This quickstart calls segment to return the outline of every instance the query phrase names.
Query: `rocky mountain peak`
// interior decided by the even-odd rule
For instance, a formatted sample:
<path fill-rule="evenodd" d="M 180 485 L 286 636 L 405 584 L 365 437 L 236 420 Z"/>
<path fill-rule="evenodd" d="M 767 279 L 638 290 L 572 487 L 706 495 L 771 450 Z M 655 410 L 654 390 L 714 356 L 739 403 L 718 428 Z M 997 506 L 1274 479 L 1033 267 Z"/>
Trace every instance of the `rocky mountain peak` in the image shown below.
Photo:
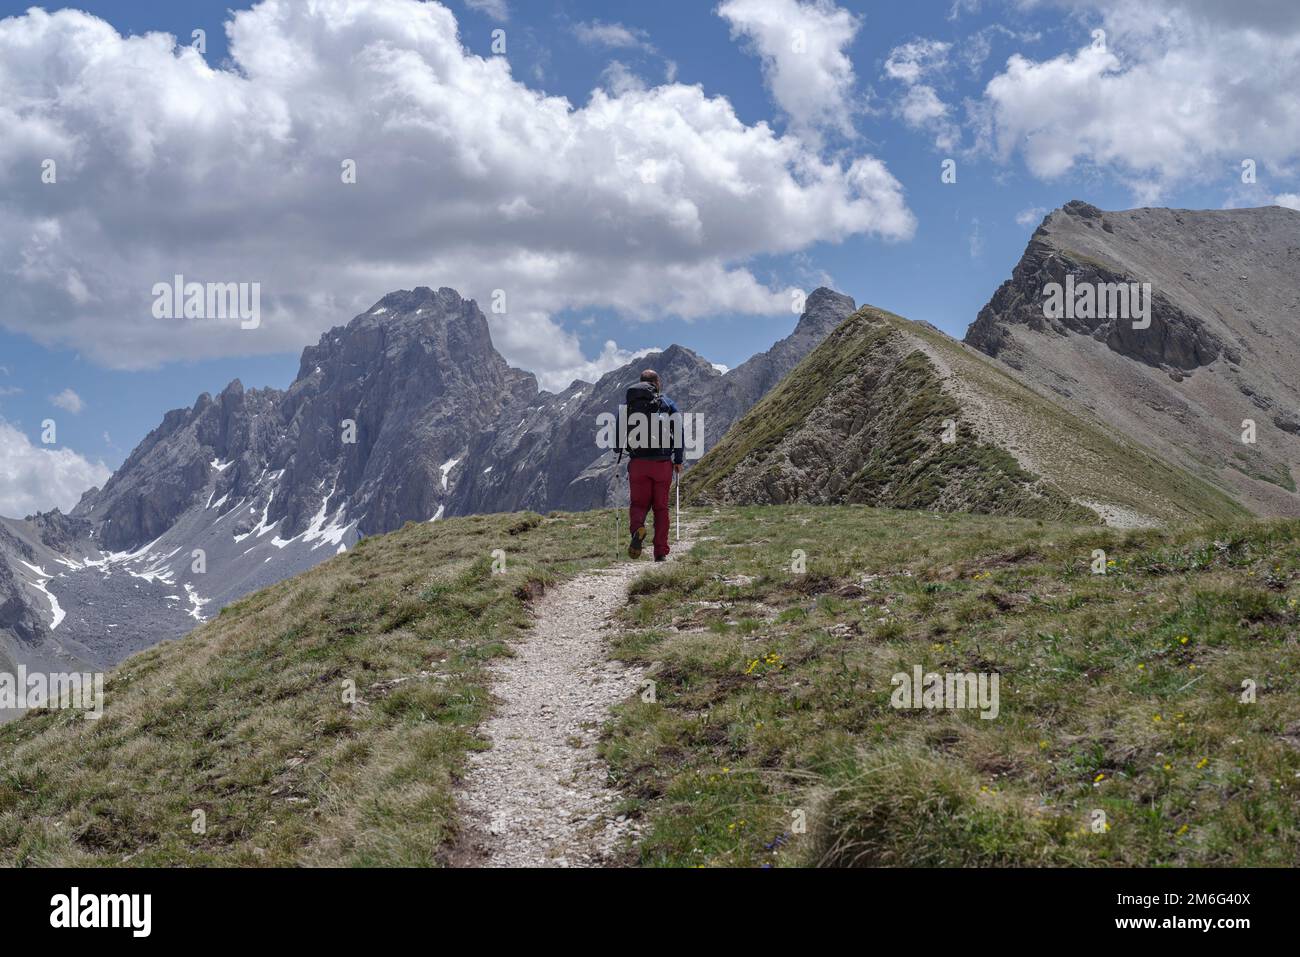
<path fill-rule="evenodd" d="M 1103 218 L 1103 211 L 1094 205 L 1082 200 L 1070 200 L 1062 206 L 1058 212 L 1061 214 L 1079 217 L 1085 219 L 1099 220 Z"/>
<path fill-rule="evenodd" d="M 850 297 L 825 287 L 819 287 L 808 296 L 805 302 L 805 308 L 795 328 L 795 335 L 814 335 L 822 337 L 827 335 L 856 309 L 855 301 Z"/>
<path fill-rule="evenodd" d="M 1300 446 L 1282 410 L 1300 407 L 1300 212 L 1279 207 L 1208 210 L 1149 208 L 1108 211 L 1076 199 L 1049 214 L 1032 237 L 1021 259 L 966 333 L 966 343 L 1013 368 L 1018 374 L 1098 415 L 1104 422 L 1264 514 L 1300 515 L 1300 499 L 1295 492 Z M 1147 300 L 1144 320 L 1115 310 L 1119 289 Z M 1050 289 L 1073 290 L 1076 298 L 1064 315 L 1043 308 Z M 1246 420 L 1258 423 L 1256 442 L 1243 444 L 1240 433 Z"/>
<path fill-rule="evenodd" d="M 298 381 L 322 374 L 333 384 L 341 378 L 361 379 L 380 366 L 393 364 L 420 365 L 436 376 L 437 368 L 455 356 L 462 363 L 484 362 L 505 365 L 493 347 L 488 321 L 474 301 L 465 299 L 451 288 L 418 287 L 391 293 L 343 327 L 336 327 L 322 335 L 316 346 L 305 348 L 300 364 Z"/>
<path fill-rule="evenodd" d="M 619 371 L 630 384 L 639 378 L 639 373 L 646 368 L 653 368 L 659 373 L 665 390 L 672 395 L 675 382 L 679 387 L 700 377 L 706 380 L 718 377 L 722 374 L 707 360 L 689 348 L 675 344 L 659 353 L 652 353 L 630 363 L 629 376 Z"/>
<path fill-rule="evenodd" d="M 436 290 L 422 286 L 411 290 L 399 290 L 385 296 L 373 307 L 353 320 L 350 326 L 380 325 L 395 333 L 427 331 L 432 329 L 451 328 L 464 325 L 475 333 L 487 331 L 486 319 L 474 300 L 464 299 L 456 290 L 445 287 Z"/>

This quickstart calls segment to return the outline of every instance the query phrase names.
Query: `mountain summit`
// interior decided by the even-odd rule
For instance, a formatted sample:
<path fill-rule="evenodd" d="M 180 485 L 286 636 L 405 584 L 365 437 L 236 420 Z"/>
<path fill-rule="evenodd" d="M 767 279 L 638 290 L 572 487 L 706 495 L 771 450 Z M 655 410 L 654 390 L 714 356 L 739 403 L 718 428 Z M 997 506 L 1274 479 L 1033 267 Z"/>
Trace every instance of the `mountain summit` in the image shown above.
<path fill-rule="evenodd" d="M 1300 212 L 1280 207 L 1202 211 L 1146 208 L 1111 213 L 1075 200 L 1047 216 L 1035 232 L 1022 259 L 969 328 L 965 341 L 1068 405 L 1092 413 L 1105 424 L 1219 488 L 1262 515 L 1300 515 L 1296 481 L 1300 473 Z M 1076 289 L 1088 290 L 1120 284 L 1148 285 L 1151 299 L 1149 327 L 1109 315 L 1045 317 L 1045 289 L 1068 282 Z"/>

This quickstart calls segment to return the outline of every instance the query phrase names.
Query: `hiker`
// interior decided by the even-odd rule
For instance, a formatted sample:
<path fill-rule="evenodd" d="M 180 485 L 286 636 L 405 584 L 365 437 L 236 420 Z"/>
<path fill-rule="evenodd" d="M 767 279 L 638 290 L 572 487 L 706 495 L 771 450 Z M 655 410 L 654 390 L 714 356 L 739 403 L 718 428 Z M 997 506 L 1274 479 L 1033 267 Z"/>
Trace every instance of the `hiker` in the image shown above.
<path fill-rule="evenodd" d="M 630 498 L 629 514 L 631 537 L 628 554 L 635 559 L 640 557 L 646 536 L 645 520 L 648 510 L 654 509 L 654 556 L 656 562 L 665 561 L 670 552 L 669 537 L 670 522 L 669 495 L 674 476 L 680 474 L 683 468 L 684 451 L 679 436 L 673 434 L 671 442 L 628 443 Z M 627 418 L 630 437 L 636 435 L 634 416 L 641 415 L 648 422 L 658 414 L 672 415 L 674 423 L 680 423 L 679 409 L 670 398 L 662 394 L 660 377 L 653 369 L 647 369 L 641 374 L 639 382 L 627 390 Z"/>

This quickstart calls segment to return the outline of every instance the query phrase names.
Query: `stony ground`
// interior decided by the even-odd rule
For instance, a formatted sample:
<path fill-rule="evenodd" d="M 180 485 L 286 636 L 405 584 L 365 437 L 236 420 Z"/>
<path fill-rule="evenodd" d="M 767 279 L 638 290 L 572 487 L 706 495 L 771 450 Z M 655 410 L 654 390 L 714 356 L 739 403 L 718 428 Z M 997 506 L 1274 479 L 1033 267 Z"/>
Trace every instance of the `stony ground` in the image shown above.
<path fill-rule="evenodd" d="M 479 731 L 493 746 L 474 755 L 459 800 L 470 825 L 460 861 L 470 865 L 506 867 L 597 866 L 610 860 L 627 839 L 635 837 L 633 822 L 614 813 L 618 792 L 608 786 L 606 766 L 595 751 L 599 733 L 611 706 L 640 691 L 643 672 L 609 659 L 607 649 L 613 616 L 625 605 L 629 583 L 653 564 L 644 559 L 581 575 L 550 590 L 536 605 L 537 624 L 511 657 L 494 670 L 493 692 L 500 702 L 493 716 Z M 690 529 L 683 527 L 684 540 L 674 544 L 674 558 L 691 548 Z"/>

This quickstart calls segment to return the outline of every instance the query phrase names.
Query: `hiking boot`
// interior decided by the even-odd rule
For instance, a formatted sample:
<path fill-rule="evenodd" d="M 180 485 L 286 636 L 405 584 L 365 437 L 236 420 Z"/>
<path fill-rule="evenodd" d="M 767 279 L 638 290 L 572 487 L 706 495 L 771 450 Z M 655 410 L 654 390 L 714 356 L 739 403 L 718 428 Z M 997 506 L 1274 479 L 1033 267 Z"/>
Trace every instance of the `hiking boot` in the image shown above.
<path fill-rule="evenodd" d="M 664 562 L 667 560 L 667 556 L 656 556 L 654 560 L 657 562 Z"/>
<path fill-rule="evenodd" d="M 642 525 L 632 533 L 628 551 L 629 558 L 636 559 L 640 558 L 646 536 L 646 528 Z"/>

